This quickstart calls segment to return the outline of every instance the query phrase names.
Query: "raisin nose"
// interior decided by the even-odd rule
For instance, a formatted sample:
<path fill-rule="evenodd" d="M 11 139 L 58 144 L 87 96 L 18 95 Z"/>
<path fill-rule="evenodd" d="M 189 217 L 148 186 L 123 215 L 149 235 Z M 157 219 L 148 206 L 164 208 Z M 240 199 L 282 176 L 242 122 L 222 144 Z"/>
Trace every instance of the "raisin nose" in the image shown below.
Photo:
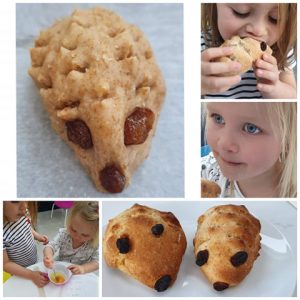
<path fill-rule="evenodd" d="M 154 289 L 159 292 L 165 291 L 170 285 L 171 281 L 171 277 L 170 275 L 166 275 L 157 280 L 155 284 Z"/>
<path fill-rule="evenodd" d="M 130 246 L 129 239 L 127 238 L 120 238 L 116 241 L 116 245 L 119 250 L 119 251 L 121 254 L 125 254 L 129 252 L 130 248 Z"/>
<path fill-rule="evenodd" d="M 161 224 L 158 224 L 154 225 L 151 229 L 152 234 L 156 236 L 158 236 L 162 234 L 164 230 L 164 226 Z"/>
<path fill-rule="evenodd" d="M 209 257 L 209 253 L 208 250 L 201 250 L 203 251 L 199 251 L 197 255 L 196 262 L 197 265 L 200 266 L 204 265 L 207 261 Z"/>
<path fill-rule="evenodd" d="M 262 51 L 265 51 L 267 49 L 267 45 L 266 42 L 262 41 L 260 44 L 260 47 Z"/>
<path fill-rule="evenodd" d="M 221 291 L 226 289 L 230 286 L 226 283 L 222 282 L 215 282 L 213 285 L 214 289 L 218 291 Z"/>

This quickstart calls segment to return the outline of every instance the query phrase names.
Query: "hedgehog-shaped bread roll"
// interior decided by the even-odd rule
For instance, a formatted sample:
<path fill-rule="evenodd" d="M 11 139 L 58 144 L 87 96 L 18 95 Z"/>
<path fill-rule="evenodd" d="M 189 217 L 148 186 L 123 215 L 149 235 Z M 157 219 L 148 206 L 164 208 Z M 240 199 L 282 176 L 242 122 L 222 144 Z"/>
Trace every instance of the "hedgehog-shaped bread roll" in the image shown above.
<path fill-rule="evenodd" d="M 260 245 L 260 221 L 251 215 L 245 206 L 229 205 L 222 205 L 211 208 L 198 218 L 198 226 L 194 241 L 194 251 L 196 263 L 207 278 L 213 284 L 214 290 L 221 291 L 229 287 L 237 285 L 245 278 L 252 268 L 254 262 L 259 255 Z"/>
<path fill-rule="evenodd" d="M 220 193 L 221 193 L 221 189 L 219 185 L 212 181 L 207 180 L 205 179 L 201 179 L 201 197 L 206 198 L 214 198 L 219 197 Z"/>
<path fill-rule="evenodd" d="M 240 36 L 233 36 L 230 40 L 226 40 L 220 47 L 229 47 L 233 49 L 233 54 L 227 57 L 222 57 L 215 60 L 215 61 L 220 62 L 226 62 L 235 61 L 241 63 L 241 69 L 237 71 L 233 72 L 224 73 L 220 75 L 226 76 L 242 74 L 251 69 L 255 61 L 260 58 L 265 53 L 272 55 L 272 49 L 263 41 L 258 41 L 249 37 L 243 38 L 238 37 Z"/>
<path fill-rule="evenodd" d="M 159 292 L 163 291 L 173 284 L 176 279 L 182 259 L 187 244 L 185 235 L 177 218 L 171 212 L 163 212 L 147 207 L 136 204 L 109 221 L 103 240 L 103 250 L 104 258 L 108 266 L 121 269 L 120 270 Z"/>

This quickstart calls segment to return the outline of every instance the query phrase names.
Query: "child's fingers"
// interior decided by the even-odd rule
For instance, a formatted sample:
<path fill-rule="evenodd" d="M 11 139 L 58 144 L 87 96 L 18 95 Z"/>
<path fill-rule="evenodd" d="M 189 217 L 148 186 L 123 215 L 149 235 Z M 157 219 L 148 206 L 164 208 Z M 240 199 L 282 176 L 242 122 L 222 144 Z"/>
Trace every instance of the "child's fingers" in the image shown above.
<path fill-rule="evenodd" d="M 208 62 L 214 59 L 221 57 L 230 55 L 233 53 L 233 49 L 229 47 L 220 47 L 218 48 L 211 48 L 204 50 L 201 54 L 201 60 L 204 61 Z"/>
<path fill-rule="evenodd" d="M 278 79 L 278 75 L 272 71 L 263 70 L 261 69 L 257 69 L 255 72 L 256 76 L 260 78 L 260 79 L 264 79 L 270 81 L 270 82 L 274 82 Z"/>
<path fill-rule="evenodd" d="M 48 282 L 49 280 L 46 276 L 41 273 L 40 276 L 41 274 L 41 281 L 44 282 Z"/>
<path fill-rule="evenodd" d="M 208 93 L 220 93 L 225 91 L 232 86 L 240 82 L 241 78 L 238 74 L 234 76 L 221 77 L 213 76 L 205 77 L 204 81 L 203 79 L 203 84 L 208 87 L 209 85 L 209 89 Z"/>
<path fill-rule="evenodd" d="M 277 66 L 277 60 L 274 56 L 264 53 L 262 57 L 263 60 Z"/>
<path fill-rule="evenodd" d="M 273 89 L 273 86 L 268 84 L 260 83 L 257 84 L 257 89 L 261 92 L 267 93 L 271 93 Z"/>
<path fill-rule="evenodd" d="M 222 62 L 203 62 L 201 68 L 202 74 L 205 75 L 216 75 L 224 73 L 233 72 L 240 70 L 241 66 L 241 64 L 236 62 L 230 62 L 226 63 Z"/>
<path fill-rule="evenodd" d="M 69 266 L 68 268 L 72 273 L 73 274 L 78 274 L 79 272 L 77 266 Z"/>
<path fill-rule="evenodd" d="M 275 69 L 275 66 L 272 64 L 261 59 L 258 59 L 255 63 L 256 68 L 258 68 L 271 71 Z"/>

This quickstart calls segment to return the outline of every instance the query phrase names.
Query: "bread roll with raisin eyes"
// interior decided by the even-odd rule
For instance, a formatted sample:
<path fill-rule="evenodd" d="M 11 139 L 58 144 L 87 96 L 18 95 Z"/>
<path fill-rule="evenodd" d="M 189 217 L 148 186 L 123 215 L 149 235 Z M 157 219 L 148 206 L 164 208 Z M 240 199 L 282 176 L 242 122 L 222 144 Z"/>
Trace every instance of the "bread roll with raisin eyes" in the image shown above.
<path fill-rule="evenodd" d="M 238 284 L 246 277 L 251 270 L 256 259 L 259 255 L 260 245 L 260 230 L 261 226 L 259 220 L 249 213 L 245 206 L 231 205 L 222 205 L 211 208 L 198 218 L 198 226 L 194 241 L 194 251 L 196 263 L 212 285 L 216 291 L 220 291 Z"/>
<path fill-rule="evenodd" d="M 272 55 L 272 49 L 263 41 L 259 41 L 249 37 L 243 38 L 238 37 L 240 36 L 233 36 L 230 40 L 226 40 L 220 47 L 229 47 L 233 49 L 233 54 L 227 57 L 222 57 L 215 60 L 217 62 L 228 62 L 233 61 L 237 62 L 241 64 L 241 69 L 237 71 L 220 74 L 220 76 L 229 76 L 242 74 L 246 72 L 252 68 L 256 60 L 260 58 L 265 53 Z"/>
<path fill-rule="evenodd" d="M 183 230 L 177 218 L 170 212 L 164 212 L 145 206 L 136 204 L 109 221 L 103 240 L 103 252 L 104 258 L 108 266 L 120 269 L 120 270 L 159 292 L 165 291 L 168 288 L 175 282 L 187 244 L 186 238 Z"/>

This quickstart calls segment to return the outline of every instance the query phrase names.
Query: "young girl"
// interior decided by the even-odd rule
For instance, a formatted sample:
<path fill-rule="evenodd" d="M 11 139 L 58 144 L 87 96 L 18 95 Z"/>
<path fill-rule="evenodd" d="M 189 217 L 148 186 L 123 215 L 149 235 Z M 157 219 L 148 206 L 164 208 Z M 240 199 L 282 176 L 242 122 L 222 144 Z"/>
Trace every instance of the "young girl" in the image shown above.
<path fill-rule="evenodd" d="M 222 191 L 220 197 L 296 197 L 296 168 L 297 164 L 296 153 L 296 103 L 284 103 L 280 102 L 266 103 L 215 103 L 211 102 L 204 108 L 206 112 L 206 138 L 212 152 L 202 158 L 201 176 L 218 184 Z"/>
<path fill-rule="evenodd" d="M 36 271 L 32 271 L 25 268 L 37 262 L 37 249 L 34 240 L 35 239 L 46 244 L 49 242 L 47 236 L 39 234 L 32 228 L 30 219 L 36 220 L 36 210 L 31 210 L 30 215 L 31 219 L 27 216 L 27 208 L 36 207 L 33 202 L 19 201 L 3 201 L 3 218 L 4 222 L 3 227 L 3 267 L 5 272 L 32 280 L 38 287 L 42 287 L 50 281 L 44 276 L 42 272 Z"/>
<path fill-rule="evenodd" d="M 201 58 L 201 94 L 203 98 L 277 98 L 281 99 L 292 98 L 296 98 L 296 83 L 294 74 L 292 69 L 295 65 L 296 41 L 296 10 L 297 4 L 284 4 L 286 3 L 274 4 L 270 3 L 264 4 L 258 4 L 218 3 L 216 4 L 202 4 L 202 26 L 201 47 L 202 51 Z M 271 47 L 273 51 L 272 55 L 264 54 L 255 63 L 254 69 L 242 74 L 242 76 L 237 75 L 233 76 L 219 76 L 222 73 L 240 70 L 241 65 L 236 62 L 223 63 L 212 61 L 217 58 L 231 55 L 233 50 L 229 47 L 219 47 L 224 41 L 229 39 L 236 35 L 243 37 L 250 37 L 260 41 L 264 41 Z"/>
<path fill-rule="evenodd" d="M 73 206 L 67 221 L 67 228 L 62 228 L 54 239 L 44 248 L 44 263 L 47 268 L 52 268 L 54 263 L 54 254 L 58 251 L 58 261 L 66 261 L 72 263 L 72 265 L 68 267 L 73 274 L 82 274 L 95 271 L 99 268 L 99 253 L 98 249 L 99 221 L 99 215 L 98 202 L 95 201 L 91 202 L 78 202 Z"/>

